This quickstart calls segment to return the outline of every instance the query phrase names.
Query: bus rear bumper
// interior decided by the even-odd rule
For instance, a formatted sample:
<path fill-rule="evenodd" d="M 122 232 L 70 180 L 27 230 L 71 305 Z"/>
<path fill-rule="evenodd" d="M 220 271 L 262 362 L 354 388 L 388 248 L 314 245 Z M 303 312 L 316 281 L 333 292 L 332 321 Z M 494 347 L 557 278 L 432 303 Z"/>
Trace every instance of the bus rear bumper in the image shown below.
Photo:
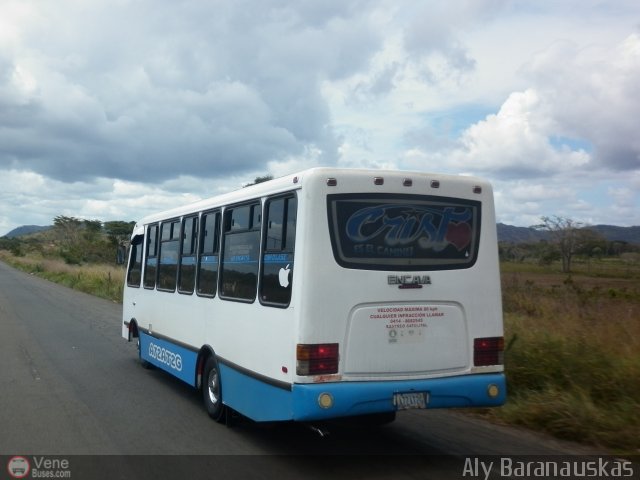
<path fill-rule="evenodd" d="M 395 411 L 399 408 L 394 400 L 398 394 L 424 393 L 425 404 L 426 408 L 477 407 L 490 407 L 503 405 L 506 399 L 506 381 L 503 373 L 490 373 L 417 380 L 389 381 L 344 382 L 317 384 L 293 384 L 292 389 L 293 420 L 300 421 L 322 420 L 339 417 L 344 417 Z"/>

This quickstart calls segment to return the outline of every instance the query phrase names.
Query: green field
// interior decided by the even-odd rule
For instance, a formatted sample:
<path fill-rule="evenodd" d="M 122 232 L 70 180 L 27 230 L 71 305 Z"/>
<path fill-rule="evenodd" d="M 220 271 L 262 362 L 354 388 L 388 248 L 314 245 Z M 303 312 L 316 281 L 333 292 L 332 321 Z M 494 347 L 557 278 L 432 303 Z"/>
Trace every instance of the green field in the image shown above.
<path fill-rule="evenodd" d="M 474 412 L 498 422 L 519 425 L 549 433 L 557 437 L 598 446 L 618 454 L 637 455 L 640 450 L 640 268 L 631 262 L 616 258 L 574 263 L 575 274 L 570 275 L 559 273 L 559 265 L 541 266 L 523 263 L 501 263 L 505 328 L 505 361 L 508 384 L 508 400 L 505 407 Z M 122 300 L 123 267 L 72 265 L 36 254 L 16 257 L 0 249 L 0 259 L 21 269 L 79 290 L 118 302 Z"/>
<path fill-rule="evenodd" d="M 621 454 L 639 454 L 640 443 L 640 271 L 626 262 L 609 260 L 575 265 L 577 273 L 570 275 L 558 273 L 559 266 L 542 267 L 503 263 L 501 267 L 505 324 L 505 361 L 509 392 L 508 402 L 504 407 L 482 413 L 500 421 L 545 431 L 561 438 L 599 446 Z"/>

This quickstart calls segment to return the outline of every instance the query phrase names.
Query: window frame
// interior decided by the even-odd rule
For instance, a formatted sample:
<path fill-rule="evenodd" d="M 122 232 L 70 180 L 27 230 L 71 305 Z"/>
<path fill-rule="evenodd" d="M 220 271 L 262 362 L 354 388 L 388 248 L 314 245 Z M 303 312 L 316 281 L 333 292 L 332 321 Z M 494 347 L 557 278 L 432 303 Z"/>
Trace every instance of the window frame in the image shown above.
<path fill-rule="evenodd" d="M 158 272 L 159 234 L 160 230 L 158 222 L 146 225 L 145 232 L 144 263 L 143 278 L 143 287 L 148 290 L 154 290 L 157 284 Z M 155 272 L 153 276 L 153 284 L 147 284 L 147 274 L 149 259 L 155 260 Z M 151 228 L 155 230 L 153 251 L 153 255 L 150 255 L 150 242 L 151 244 L 150 232 Z"/>
<path fill-rule="evenodd" d="M 259 291 L 259 284 L 261 265 L 262 243 L 262 230 L 263 204 L 262 199 L 259 198 L 236 204 L 228 205 L 223 208 L 220 229 L 220 245 L 218 283 L 218 297 L 223 300 L 251 304 L 255 302 Z M 255 280 L 255 291 L 252 297 L 238 297 L 223 293 L 223 289 L 225 272 L 225 255 L 229 236 L 240 235 L 255 232 L 258 236 L 257 247 L 258 249 L 256 261 Z M 250 207 L 250 212 L 249 217 L 251 222 L 249 228 L 233 230 L 233 224 L 227 225 L 227 223 L 233 220 L 233 211 L 245 207 Z M 260 210 L 259 219 L 259 225 L 256 227 L 254 223 L 255 219 L 255 209 L 257 206 Z M 229 214 L 232 218 L 227 218 Z"/>
<path fill-rule="evenodd" d="M 208 298 L 215 298 L 218 293 L 221 264 L 221 257 L 220 253 L 221 241 L 222 208 L 214 208 L 216 209 L 207 210 L 200 213 L 198 225 L 198 240 L 196 266 L 196 276 L 195 291 L 197 296 Z M 216 279 L 214 283 L 214 289 L 212 293 L 202 292 L 200 287 L 201 283 L 202 256 L 217 256 L 216 265 Z M 214 251 L 203 251 L 206 246 L 203 240 L 206 230 L 203 225 L 209 215 L 216 215 L 213 226 L 214 228 Z"/>
<path fill-rule="evenodd" d="M 199 232 L 200 221 L 198 213 L 194 213 L 183 216 L 180 221 L 180 244 L 178 256 L 177 275 L 177 283 L 176 288 L 179 293 L 185 295 L 193 295 L 196 288 L 197 273 L 198 267 L 198 254 Z M 193 282 L 191 290 L 182 288 L 183 271 L 184 261 L 185 258 L 193 258 Z M 189 221 L 193 222 L 190 227 L 191 231 L 191 243 L 190 253 L 185 256 L 184 249 L 187 232 L 186 227 Z"/>
<path fill-rule="evenodd" d="M 262 239 L 261 243 L 260 266 L 258 288 L 258 297 L 261 305 L 269 307 L 282 308 L 288 308 L 291 303 L 293 288 L 293 277 L 295 257 L 295 243 L 297 235 L 297 225 L 299 206 L 297 191 L 291 191 L 266 198 L 263 204 Z M 263 299 L 263 293 L 265 269 L 265 256 L 271 254 L 289 254 L 292 259 L 288 262 L 291 266 L 290 272 L 289 295 L 287 302 L 281 302 L 271 301 Z M 280 200 L 284 201 L 283 218 L 281 236 L 279 248 L 268 248 L 269 212 L 269 208 L 272 203 Z M 290 204 L 292 199 L 295 200 L 295 235 L 293 239 L 293 245 L 289 245 L 289 224 Z"/>
<path fill-rule="evenodd" d="M 134 236 L 130 243 L 129 258 L 129 262 L 127 269 L 126 283 L 128 287 L 135 288 L 140 288 L 143 282 L 144 252 L 144 245 L 145 234 L 139 234 Z M 137 257 L 138 251 L 140 256 L 139 269 L 139 280 L 137 284 L 131 282 L 131 273 L 138 270 L 134 268 L 137 263 L 135 257 Z"/>
<path fill-rule="evenodd" d="M 482 224 L 482 217 L 483 201 L 453 197 L 415 194 L 347 193 L 349 194 L 329 194 L 326 199 L 328 224 L 333 256 L 337 264 L 344 268 L 362 270 L 385 271 L 430 271 L 461 270 L 471 268 L 475 265 L 479 255 Z M 418 259 L 408 256 L 403 262 L 401 257 L 383 257 L 377 258 L 364 256 L 360 257 L 346 255 L 343 250 L 348 244 L 343 244 L 342 240 L 339 222 L 337 208 L 337 204 L 341 201 L 385 206 L 402 207 L 404 202 L 411 208 L 419 207 L 426 208 L 433 205 L 437 208 L 446 208 L 450 207 L 470 209 L 473 223 L 470 227 L 469 260 L 464 260 L 448 257 L 429 259 L 425 257 Z"/>
<path fill-rule="evenodd" d="M 160 228 L 158 238 L 159 241 L 157 255 L 158 260 L 156 280 L 156 290 L 171 293 L 175 292 L 177 288 L 178 278 L 178 267 L 180 258 L 181 238 L 181 222 L 180 218 L 173 218 L 171 219 L 163 220 L 160 224 Z M 175 280 L 173 283 L 173 288 L 161 286 L 161 271 L 163 250 L 163 246 L 170 243 L 177 242 L 178 246 L 175 267 Z M 173 226 L 169 239 L 165 240 L 163 238 L 164 229 L 165 225 L 172 225 L 177 223 L 178 227 L 178 231 L 177 235 L 174 235 L 175 228 Z"/>

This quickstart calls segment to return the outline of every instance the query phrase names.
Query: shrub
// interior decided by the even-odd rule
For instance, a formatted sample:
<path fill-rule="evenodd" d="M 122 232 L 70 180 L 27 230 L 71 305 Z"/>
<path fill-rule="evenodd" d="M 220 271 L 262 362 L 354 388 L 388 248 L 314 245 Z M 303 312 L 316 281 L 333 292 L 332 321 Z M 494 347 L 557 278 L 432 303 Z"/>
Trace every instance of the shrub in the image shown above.
<path fill-rule="evenodd" d="M 562 438 L 600 445 L 621 452 L 637 452 L 640 447 L 640 324 L 638 318 L 640 303 L 637 288 L 631 291 L 624 287 L 625 295 L 619 294 L 620 288 L 609 287 L 604 280 L 601 285 L 592 285 L 576 277 L 540 277 L 537 283 L 534 275 L 511 274 L 503 277 L 503 305 L 505 313 L 505 335 L 508 346 L 505 353 L 505 365 L 509 394 L 507 404 L 501 409 L 492 410 L 488 414 L 508 422 L 544 430 Z"/>

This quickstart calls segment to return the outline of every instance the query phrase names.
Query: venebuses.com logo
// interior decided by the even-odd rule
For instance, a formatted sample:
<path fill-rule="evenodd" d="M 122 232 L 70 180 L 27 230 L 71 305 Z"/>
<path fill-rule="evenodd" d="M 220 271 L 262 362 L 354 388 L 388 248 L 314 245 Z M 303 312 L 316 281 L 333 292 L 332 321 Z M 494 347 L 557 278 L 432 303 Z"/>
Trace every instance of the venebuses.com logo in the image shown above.
<path fill-rule="evenodd" d="M 48 458 L 44 456 L 33 456 L 30 460 L 24 456 L 16 455 L 9 459 L 7 466 L 7 471 L 12 479 L 23 479 L 30 475 L 30 478 L 71 478 L 70 461 L 65 458 Z"/>
<path fill-rule="evenodd" d="M 12 478 L 20 479 L 24 478 L 29 474 L 31 467 L 29 461 L 25 457 L 19 456 L 13 456 L 9 461 L 7 465 L 7 470 L 9 474 Z"/>

